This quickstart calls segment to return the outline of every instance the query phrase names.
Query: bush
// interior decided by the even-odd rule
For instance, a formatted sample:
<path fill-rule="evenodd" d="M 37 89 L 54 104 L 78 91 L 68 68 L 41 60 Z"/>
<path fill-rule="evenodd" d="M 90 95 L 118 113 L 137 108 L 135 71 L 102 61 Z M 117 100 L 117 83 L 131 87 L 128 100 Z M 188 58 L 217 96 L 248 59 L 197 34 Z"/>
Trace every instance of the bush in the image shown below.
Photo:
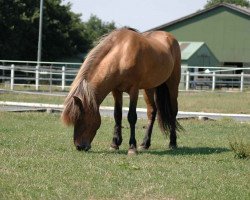
<path fill-rule="evenodd" d="M 229 144 L 230 148 L 234 151 L 235 155 L 235 157 L 241 159 L 245 159 L 250 157 L 250 143 L 243 142 L 241 138 L 241 140 L 237 140 L 236 138 L 234 139 L 230 141 L 229 140 Z"/>

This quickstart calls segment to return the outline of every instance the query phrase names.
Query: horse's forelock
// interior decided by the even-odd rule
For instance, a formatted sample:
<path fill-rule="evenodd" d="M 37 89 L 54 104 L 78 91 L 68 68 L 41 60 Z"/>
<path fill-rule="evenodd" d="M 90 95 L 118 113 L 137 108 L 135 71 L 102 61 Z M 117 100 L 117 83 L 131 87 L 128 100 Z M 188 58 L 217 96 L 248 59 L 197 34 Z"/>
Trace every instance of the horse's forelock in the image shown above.
<path fill-rule="evenodd" d="M 81 114 L 79 107 L 74 103 L 74 100 L 72 96 L 72 99 L 69 101 L 67 103 L 64 107 L 64 109 L 61 117 L 63 122 L 67 125 L 75 125 Z"/>
<path fill-rule="evenodd" d="M 95 98 L 94 89 L 84 80 L 76 87 L 72 87 L 73 91 L 71 91 L 65 101 L 64 105 L 64 109 L 62 114 L 62 118 L 63 122 L 67 125 L 75 125 L 77 121 L 86 109 L 96 112 L 98 110 L 98 106 L 97 106 Z M 76 97 L 80 100 L 82 105 L 80 105 L 75 102 L 74 97 Z"/>

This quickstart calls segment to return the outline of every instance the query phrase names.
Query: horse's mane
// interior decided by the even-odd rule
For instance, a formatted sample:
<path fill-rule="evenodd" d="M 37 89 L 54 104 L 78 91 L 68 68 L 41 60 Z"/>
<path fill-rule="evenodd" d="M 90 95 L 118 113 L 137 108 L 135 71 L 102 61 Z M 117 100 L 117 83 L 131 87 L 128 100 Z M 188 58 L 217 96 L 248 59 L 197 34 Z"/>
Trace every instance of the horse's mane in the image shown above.
<path fill-rule="evenodd" d="M 81 113 L 79 107 L 75 102 L 73 97 L 75 96 L 82 100 L 83 107 L 86 106 L 94 111 L 92 112 L 96 112 L 98 108 L 95 97 L 94 90 L 91 85 L 87 83 L 86 78 L 90 69 L 98 65 L 102 58 L 108 53 L 112 46 L 112 41 L 114 36 L 117 32 L 125 29 L 137 32 L 136 30 L 131 28 L 125 27 L 126 28 L 117 29 L 113 31 L 109 34 L 105 35 L 99 40 L 97 45 L 90 51 L 80 69 L 76 77 L 71 86 L 70 92 L 66 98 L 64 104 L 64 109 L 62 115 L 62 119 L 64 123 L 68 125 L 75 124 L 79 117 Z"/>

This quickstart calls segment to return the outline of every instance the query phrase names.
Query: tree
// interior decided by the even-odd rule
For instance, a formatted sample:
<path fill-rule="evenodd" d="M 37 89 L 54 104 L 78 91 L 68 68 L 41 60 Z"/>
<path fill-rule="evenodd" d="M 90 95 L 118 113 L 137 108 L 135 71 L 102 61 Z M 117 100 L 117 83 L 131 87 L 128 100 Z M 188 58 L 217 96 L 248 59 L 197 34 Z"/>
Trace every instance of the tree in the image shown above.
<path fill-rule="evenodd" d="M 87 33 L 90 39 L 94 42 L 98 41 L 99 38 L 105 34 L 110 32 L 115 29 L 115 23 L 113 22 L 110 23 L 104 22 L 97 17 L 98 16 L 93 15 L 92 14 L 90 18 L 85 24 Z M 92 47 L 94 44 L 93 42 Z"/>
<path fill-rule="evenodd" d="M 115 28 L 114 23 L 105 23 L 100 20 L 96 16 L 92 16 L 88 22 L 84 23 L 80 20 L 81 15 L 73 13 L 71 10 L 71 4 L 62 5 L 62 0 L 44 0 L 43 28 L 42 45 L 42 60 L 52 61 L 59 58 L 68 57 L 80 53 L 87 53 L 92 46 L 93 41 L 102 34 L 106 33 Z M 0 59 L 27 60 L 36 60 L 37 54 L 38 33 L 39 21 L 39 6 L 40 0 L 0 0 Z"/>
<path fill-rule="evenodd" d="M 10 59 L 21 58 L 24 51 L 28 53 L 27 54 L 33 57 L 33 53 L 37 53 L 32 51 L 34 47 L 34 41 L 37 41 L 37 33 L 34 27 L 34 23 L 38 25 L 38 20 L 39 14 L 37 9 L 35 9 L 39 7 L 38 1 L 26 0 L 27 1 L 0 0 L 0 58 L 3 59 L 5 58 Z M 27 7 L 28 3 L 31 6 Z M 36 35 L 36 39 L 34 38 Z M 29 43 L 29 45 L 26 44 Z"/>
<path fill-rule="evenodd" d="M 81 22 L 79 14 L 76 14 L 71 11 L 71 4 L 64 5 L 60 5 L 62 0 L 46 0 L 45 3 L 43 25 L 43 48 L 42 55 L 43 59 L 48 60 L 65 57 L 69 57 L 80 52 L 86 52 L 90 48 L 92 41 L 88 37 L 86 33 L 84 24 Z"/>
<path fill-rule="evenodd" d="M 250 7 L 250 3 L 249 0 L 207 0 L 207 4 L 203 7 L 208 8 L 220 3 L 226 3 L 238 5 L 245 7 Z"/>

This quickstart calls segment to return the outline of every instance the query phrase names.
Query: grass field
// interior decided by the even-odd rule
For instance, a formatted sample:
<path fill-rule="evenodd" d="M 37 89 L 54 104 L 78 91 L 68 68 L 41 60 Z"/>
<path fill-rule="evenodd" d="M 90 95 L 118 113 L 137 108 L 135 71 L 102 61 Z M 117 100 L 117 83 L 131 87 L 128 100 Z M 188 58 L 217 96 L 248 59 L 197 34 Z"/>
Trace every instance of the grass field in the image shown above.
<path fill-rule="evenodd" d="M 250 114 L 250 93 L 242 92 L 244 93 L 236 92 L 180 92 L 179 99 L 179 110 L 184 111 L 212 112 L 231 113 L 246 114 Z M 62 104 L 65 98 L 66 97 L 58 97 L 42 95 L 25 94 L 9 93 L 0 94 L 0 101 L 11 101 L 24 102 L 45 103 Z M 104 106 L 114 106 L 112 95 L 108 95 L 102 104 Z M 139 97 L 138 107 L 145 107 L 145 103 L 142 97 Z M 127 94 L 124 98 L 124 106 L 128 106 L 128 100 Z"/>
<path fill-rule="evenodd" d="M 245 200 L 250 199 L 250 159 L 236 159 L 229 146 L 229 141 L 235 137 L 241 138 L 244 142 L 250 142 L 250 124 L 241 124 L 225 119 L 221 121 L 210 121 L 184 120 L 180 122 L 186 131 L 179 134 L 179 148 L 175 150 L 168 150 L 166 140 L 160 132 L 157 126 L 154 132 L 152 146 L 150 150 L 131 157 L 127 156 L 129 124 L 124 120 L 124 141 L 118 154 L 108 150 L 111 139 L 113 123 L 113 118 L 103 118 L 101 127 L 92 145 L 92 150 L 86 153 L 76 151 L 72 143 L 72 128 L 65 127 L 61 124 L 58 114 L 34 113 L 0 113 L 0 154 L 1 158 L 0 167 L 0 199 L 218 199 L 223 200 L 236 199 Z M 147 121 L 138 120 L 137 129 L 137 139 L 139 143 L 143 136 L 143 126 Z"/>

